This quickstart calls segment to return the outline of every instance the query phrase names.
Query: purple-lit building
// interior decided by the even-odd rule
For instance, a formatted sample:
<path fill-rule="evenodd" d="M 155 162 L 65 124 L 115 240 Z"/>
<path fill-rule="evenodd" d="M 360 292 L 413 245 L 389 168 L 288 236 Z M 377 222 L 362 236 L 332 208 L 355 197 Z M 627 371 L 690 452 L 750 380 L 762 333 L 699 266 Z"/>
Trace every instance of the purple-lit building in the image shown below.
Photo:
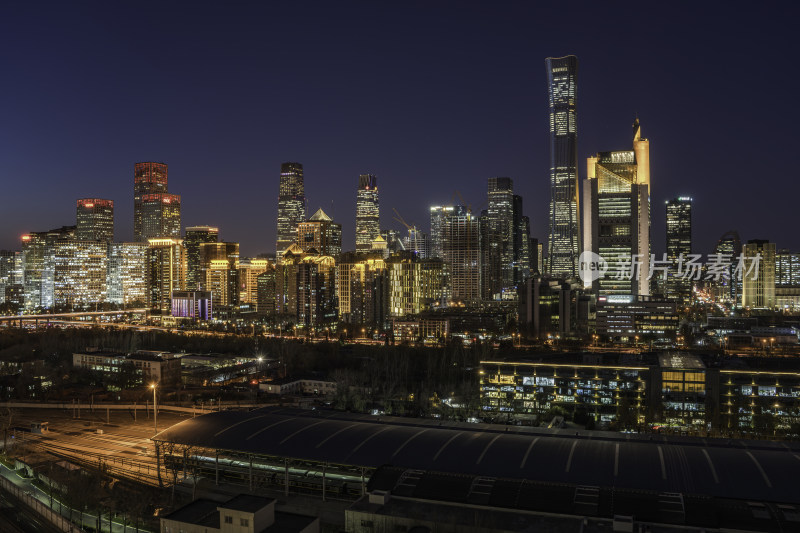
<path fill-rule="evenodd" d="M 209 291 L 175 291 L 172 293 L 171 308 L 171 314 L 173 317 L 186 318 L 190 318 L 198 320 L 210 320 L 212 316 L 212 293 Z"/>

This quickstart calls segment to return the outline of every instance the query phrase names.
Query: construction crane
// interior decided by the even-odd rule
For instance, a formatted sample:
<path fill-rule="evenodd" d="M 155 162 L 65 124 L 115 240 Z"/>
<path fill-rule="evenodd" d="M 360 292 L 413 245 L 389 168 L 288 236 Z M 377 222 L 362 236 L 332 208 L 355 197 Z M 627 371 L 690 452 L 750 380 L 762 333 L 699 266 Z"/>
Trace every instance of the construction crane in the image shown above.
<path fill-rule="evenodd" d="M 417 229 L 415 225 L 408 224 L 399 213 L 396 208 L 392 208 L 395 214 L 394 220 L 400 223 L 407 228 L 408 234 L 409 242 L 413 244 L 414 251 L 418 251 L 417 238 L 419 230 Z"/>

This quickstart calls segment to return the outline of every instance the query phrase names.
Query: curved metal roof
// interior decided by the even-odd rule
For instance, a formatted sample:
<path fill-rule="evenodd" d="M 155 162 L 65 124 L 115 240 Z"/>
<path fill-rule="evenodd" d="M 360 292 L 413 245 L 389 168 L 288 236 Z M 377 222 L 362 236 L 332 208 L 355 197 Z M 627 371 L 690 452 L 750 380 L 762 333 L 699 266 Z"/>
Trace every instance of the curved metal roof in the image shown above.
<path fill-rule="evenodd" d="M 800 501 L 800 448 L 797 444 L 688 438 L 681 439 L 601 433 L 555 433 L 512 427 L 481 425 L 442 425 L 428 420 L 367 417 L 337 412 L 274 408 L 265 408 L 248 412 L 234 411 L 212 413 L 184 421 L 158 434 L 154 440 L 207 448 L 373 468 L 386 465 L 417 469 L 539 481 L 709 495 L 718 497 L 772 501 Z"/>

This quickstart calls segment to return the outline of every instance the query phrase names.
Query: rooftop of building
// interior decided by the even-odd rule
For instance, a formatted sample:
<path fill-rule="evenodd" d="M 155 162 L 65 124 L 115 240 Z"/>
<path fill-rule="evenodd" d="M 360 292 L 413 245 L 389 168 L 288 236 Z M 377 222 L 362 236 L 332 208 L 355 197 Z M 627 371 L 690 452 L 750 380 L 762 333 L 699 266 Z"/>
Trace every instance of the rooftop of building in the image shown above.
<path fill-rule="evenodd" d="M 268 407 L 247 412 L 231 411 L 211 413 L 181 422 L 155 436 L 154 440 L 210 449 L 359 467 L 377 468 L 383 465 L 477 476 L 487 476 L 576 486 L 585 485 L 688 494 L 774 502 L 800 502 L 800 463 L 794 455 L 800 453 L 800 443 L 696 438 L 556 430 L 529 427 L 443 422 L 438 420 L 362 415 L 326 410 L 308 410 Z"/>
<path fill-rule="evenodd" d="M 245 494 L 240 494 L 224 502 L 220 502 L 208 499 L 198 499 L 185 505 L 166 515 L 162 519 L 197 525 L 203 527 L 220 529 L 220 517 L 219 508 L 251 513 L 256 512 L 275 501 L 274 499 Z M 301 531 L 317 519 L 316 517 L 280 511 L 275 511 L 273 524 L 257 533 L 288 533 Z"/>
<path fill-rule="evenodd" d="M 795 358 L 752 355 L 741 356 L 710 353 L 674 352 L 652 352 L 630 353 L 608 352 L 547 352 L 519 355 L 512 357 L 497 356 L 491 360 L 481 361 L 482 366 L 497 364 L 505 366 L 526 365 L 602 366 L 615 367 L 659 367 L 663 369 L 701 369 L 718 368 L 722 370 L 734 370 L 744 372 L 790 372 L 800 375 Z"/>
<path fill-rule="evenodd" d="M 276 378 L 271 380 L 263 381 L 261 383 L 273 385 L 283 385 L 300 381 L 313 381 L 335 383 L 335 380 L 321 374 L 299 374 L 301 375 L 288 376 Z"/>
<path fill-rule="evenodd" d="M 686 526 L 698 528 L 724 528 L 748 531 L 792 531 L 800 526 L 800 507 L 796 504 L 769 506 L 751 501 L 629 489 L 616 487 L 576 486 L 563 483 L 542 483 L 515 479 L 489 478 L 429 471 L 415 471 L 394 467 L 381 467 L 370 479 L 367 490 L 389 492 L 387 504 L 372 503 L 366 498 L 359 500 L 351 509 L 393 516 L 412 516 L 439 522 L 473 524 L 476 517 L 490 516 L 507 531 L 523 530 L 529 527 L 551 531 L 606 531 L 599 522 L 580 529 L 583 516 L 608 522 L 616 516 L 631 516 L 635 521 L 652 524 L 650 531 L 679 531 Z"/>
<path fill-rule="evenodd" d="M 198 499 L 189 503 L 162 517 L 164 519 L 203 526 L 218 529 L 220 525 L 218 508 L 219 502 L 207 499 Z"/>
<path fill-rule="evenodd" d="M 219 507 L 243 512 L 254 513 L 272 503 L 274 499 L 248 494 L 240 494 L 227 501 L 223 504 L 219 504 Z"/>
<path fill-rule="evenodd" d="M 706 366 L 699 356 L 688 353 L 680 352 L 666 352 L 658 355 L 659 365 L 662 368 L 693 370 L 702 370 L 706 368 Z"/>

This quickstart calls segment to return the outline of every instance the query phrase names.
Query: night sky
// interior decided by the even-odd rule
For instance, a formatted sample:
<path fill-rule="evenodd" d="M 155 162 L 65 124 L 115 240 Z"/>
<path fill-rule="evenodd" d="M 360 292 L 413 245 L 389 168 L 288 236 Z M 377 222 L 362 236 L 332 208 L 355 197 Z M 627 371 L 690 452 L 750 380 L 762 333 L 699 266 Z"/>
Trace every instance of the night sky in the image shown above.
<path fill-rule="evenodd" d="M 476 212 L 485 207 L 488 176 L 511 176 L 532 221 L 532 236 L 546 240 L 549 193 L 546 57 L 574 54 L 579 58 L 578 125 L 580 178 L 585 176 L 586 156 L 602 150 L 631 149 L 631 124 L 637 113 L 651 145 L 653 251 L 664 250 L 664 200 L 683 194 L 695 198 L 695 251 L 710 252 L 719 235 L 736 228 L 744 239 L 767 238 L 784 247 L 800 250 L 796 219 L 798 202 L 797 149 L 800 119 L 796 7 L 753 7 L 745 4 L 659 3 L 664 9 L 604 2 L 487 2 L 483 4 L 427 2 L 116 3 L 5 1 L 0 7 L 0 98 L 0 248 L 18 249 L 20 234 L 74 223 L 77 197 L 101 197 L 115 200 L 117 240 L 132 240 L 133 166 L 136 161 L 168 162 L 170 192 L 183 195 L 183 225 L 217 224 L 224 240 L 240 241 L 243 256 L 274 250 L 280 162 L 303 162 L 309 215 L 321 206 L 344 226 L 344 248 L 354 248 L 355 195 L 359 172 L 378 175 L 382 226 L 401 229 L 391 210 L 428 230 L 430 205 L 451 203 L 458 189 Z"/>

